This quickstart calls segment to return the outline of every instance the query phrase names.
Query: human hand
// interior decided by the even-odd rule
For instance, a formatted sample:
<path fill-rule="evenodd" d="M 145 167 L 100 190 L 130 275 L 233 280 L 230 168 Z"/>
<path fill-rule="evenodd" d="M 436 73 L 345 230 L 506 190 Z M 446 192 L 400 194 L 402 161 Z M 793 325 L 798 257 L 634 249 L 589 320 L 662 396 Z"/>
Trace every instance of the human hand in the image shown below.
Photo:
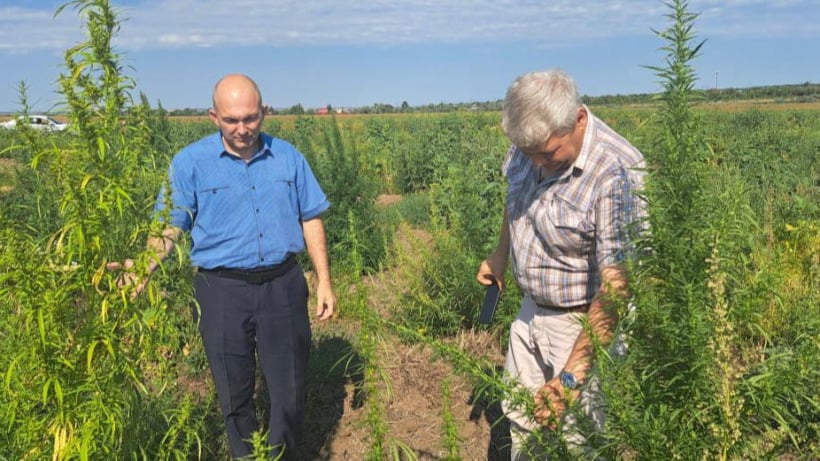
<path fill-rule="evenodd" d="M 482 285 L 489 286 L 494 283 L 498 284 L 499 287 L 503 292 L 504 286 L 503 270 L 499 270 L 496 264 L 489 258 L 481 262 L 476 277 L 477 281 Z"/>
<path fill-rule="evenodd" d="M 321 282 L 317 288 L 317 302 L 316 315 L 319 321 L 326 321 L 334 316 L 336 304 L 336 299 L 331 287 L 330 284 L 321 284 Z"/>
<path fill-rule="evenodd" d="M 133 260 L 128 258 L 122 262 L 114 261 L 106 264 L 106 269 L 109 271 L 121 271 L 117 278 L 117 287 L 123 290 L 130 289 L 131 291 L 131 299 L 136 298 L 144 289 L 149 281 L 148 277 L 142 278 L 134 271 L 135 264 Z"/>
<path fill-rule="evenodd" d="M 540 389 L 536 393 L 534 397 L 535 405 L 533 416 L 536 422 L 550 430 L 557 430 L 558 423 L 563 416 L 567 408 L 567 397 L 564 389 L 557 376 L 550 380 Z"/>

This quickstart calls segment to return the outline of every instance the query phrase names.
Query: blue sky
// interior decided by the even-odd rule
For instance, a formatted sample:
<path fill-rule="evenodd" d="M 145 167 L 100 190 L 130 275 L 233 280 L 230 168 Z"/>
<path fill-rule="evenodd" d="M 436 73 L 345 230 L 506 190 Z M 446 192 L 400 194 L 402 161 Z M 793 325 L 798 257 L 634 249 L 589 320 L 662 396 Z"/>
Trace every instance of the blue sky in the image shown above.
<path fill-rule="evenodd" d="M 662 65 L 664 56 L 659 49 L 664 43 L 651 31 L 667 27 L 669 9 L 659 0 L 311 0 L 113 0 L 123 22 L 114 44 L 129 75 L 154 106 L 160 101 L 165 108 L 208 107 L 214 82 L 228 72 L 242 72 L 257 79 L 267 105 L 286 108 L 298 103 L 307 108 L 324 106 L 357 107 L 376 103 L 416 105 L 501 99 L 509 83 L 520 73 L 560 66 L 575 77 L 582 93 L 591 95 L 657 92 L 657 77 L 643 66 Z M 695 64 L 701 88 L 736 87 L 820 81 L 820 0 L 689 0 L 690 11 L 700 13 L 695 26 L 696 38 L 708 40 Z M 75 10 L 68 8 L 55 18 L 54 11 L 63 1 L 41 0 L 0 0 L 0 112 L 19 110 L 18 85 L 25 80 L 32 109 L 45 112 L 59 102 L 56 81 L 61 71 L 63 50 L 83 40 L 85 30 Z"/>

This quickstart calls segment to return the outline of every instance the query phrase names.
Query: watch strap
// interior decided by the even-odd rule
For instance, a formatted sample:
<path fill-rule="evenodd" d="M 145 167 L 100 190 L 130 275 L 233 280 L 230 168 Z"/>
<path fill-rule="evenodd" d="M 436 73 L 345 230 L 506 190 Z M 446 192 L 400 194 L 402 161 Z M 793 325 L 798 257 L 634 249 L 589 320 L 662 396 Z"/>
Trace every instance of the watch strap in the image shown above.
<path fill-rule="evenodd" d="M 578 382 L 575 376 L 571 373 L 567 371 L 562 371 L 559 375 L 559 380 L 564 388 L 571 390 L 575 390 L 578 386 Z"/>

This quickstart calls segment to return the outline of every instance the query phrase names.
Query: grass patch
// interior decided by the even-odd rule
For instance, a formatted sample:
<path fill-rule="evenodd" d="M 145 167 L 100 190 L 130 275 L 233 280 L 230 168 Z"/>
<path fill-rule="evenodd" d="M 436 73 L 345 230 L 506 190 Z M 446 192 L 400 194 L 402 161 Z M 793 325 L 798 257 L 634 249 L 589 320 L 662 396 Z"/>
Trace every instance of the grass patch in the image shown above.
<path fill-rule="evenodd" d="M 410 224 L 412 227 L 425 229 L 429 227 L 430 221 L 430 195 L 426 192 L 417 192 L 402 196 L 400 199 L 381 207 L 377 217 L 379 225 L 388 228 L 395 228 L 402 222 Z"/>
<path fill-rule="evenodd" d="M 16 185 L 17 169 L 19 167 L 19 162 L 11 159 L 0 159 L 0 193 L 6 193 L 12 191 Z"/>

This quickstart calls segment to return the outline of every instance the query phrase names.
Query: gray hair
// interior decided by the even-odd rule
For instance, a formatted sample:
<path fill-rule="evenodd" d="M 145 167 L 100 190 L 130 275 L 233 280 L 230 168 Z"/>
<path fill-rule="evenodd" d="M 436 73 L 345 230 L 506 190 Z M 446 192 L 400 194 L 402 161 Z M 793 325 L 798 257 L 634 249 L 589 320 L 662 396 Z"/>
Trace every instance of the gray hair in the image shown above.
<path fill-rule="evenodd" d="M 532 72 L 519 76 L 508 88 L 502 107 L 502 127 L 510 141 L 521 149 L 534 149 L 542 146 L 553 133 L 561 134 L 571 131 L 575 124 L 578 111 L 582 105 L 575 83 L 572 78 L 560 69 L 553 69 L 545 71 Z"/>

